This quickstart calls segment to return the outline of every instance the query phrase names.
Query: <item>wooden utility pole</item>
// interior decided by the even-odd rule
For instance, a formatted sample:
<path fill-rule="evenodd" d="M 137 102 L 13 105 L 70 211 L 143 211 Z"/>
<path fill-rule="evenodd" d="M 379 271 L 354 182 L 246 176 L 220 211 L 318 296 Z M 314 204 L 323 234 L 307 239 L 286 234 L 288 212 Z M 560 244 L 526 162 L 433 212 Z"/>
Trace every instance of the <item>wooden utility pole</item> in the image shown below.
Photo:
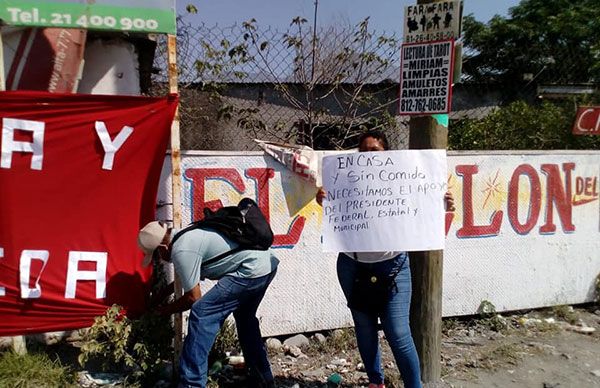
<path fill-rule="evenodd" d="M 432 251 L 410 252 L 410 259 L 412 278 L 412 295 L 410 319 L 412 333 L 420 360 L 423 383 L 435 382 L 441 378 L 441 340 L 442 304 L 443 250 Z M 448 128 L 436 120 L 435 116 L 422 116 L 418 117 L 411 117 L 409 124 L 410 133 L 409 142 L 409 149 L 445 149 L 447 145 L 447 136 Z"/>
<path fill-rule="evenodd" d="M 420 360 L 422 380 L 425 384 L 439 381 L 441 377 L 441 341 L 442 305 L 443 250 L 411 252 L 412 296 L 410 317 L 412 333 Z M 448 115 L 437 115 L 433 116 L 412 116 L 409 123 L 409 149 L 447 149 Z M 417 0 L 417 4 L 433 3 L 433 0 Z"/>

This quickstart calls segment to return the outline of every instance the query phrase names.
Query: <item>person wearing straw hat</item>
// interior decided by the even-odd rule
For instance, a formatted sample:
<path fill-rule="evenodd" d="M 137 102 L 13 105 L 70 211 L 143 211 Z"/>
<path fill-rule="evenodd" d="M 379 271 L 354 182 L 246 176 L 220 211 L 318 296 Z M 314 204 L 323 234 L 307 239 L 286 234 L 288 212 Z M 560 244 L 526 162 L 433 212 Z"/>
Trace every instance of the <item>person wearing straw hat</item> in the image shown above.
<path fill-rule="evenodd" d="M 207 383 L 208 365 L 208 356 L 219 330 L 228 316 L 233 313 L 240 343 L 253 387 L 274 387 L 274 380 L 262 338 L 256 311 L 276 273 L 279 260 L 268 250 L 244 250 L 236 252 L 220 260 L 203 265 L 204 261 L 235 248 L 237 244 L 213 229 L 194 229 L 183 233 L 174 240 L 175 231 L 162 222 L 154 221 L 144 226 L 138 234 L 138 245 L 145 255 L 142 264 L 146 266 L 158 259 L 173 263 L 175 270 L 181 281 L 184 293 L 180 298 L 155 308 L 155 312 L 166 315 L 180 312 L 190 309 L 187 333 L 180 358 L 180 387 L 205 387 Z M 218 281 L 209 291 L 202 295 L 199 281 L 205 278 Z M 152 299 L 158 301 L 163 300 L 174 291 L 172 284 Z"/>

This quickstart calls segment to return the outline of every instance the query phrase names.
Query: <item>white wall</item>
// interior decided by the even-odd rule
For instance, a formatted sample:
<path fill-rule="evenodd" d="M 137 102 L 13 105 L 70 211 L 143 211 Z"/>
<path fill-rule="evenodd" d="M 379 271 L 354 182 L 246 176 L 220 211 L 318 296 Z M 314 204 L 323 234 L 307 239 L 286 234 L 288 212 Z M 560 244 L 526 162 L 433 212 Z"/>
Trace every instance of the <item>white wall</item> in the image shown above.
<path fill-rule="evenodd" d="M 91 94 L 126 95 L 140 95 L 140 84 L 138 56 L 132 43 L 117 39 L 109 41 L 98 39 L 88 43 L 85 50 L 84 59 L 85 62 L 81 80 L 78 87 L 78 93 Z"/>
<path fill-rule="evenodd" d="M 450 190 L 456 199 L 456 211 L 448 232 L 444 261 L 443 316 L 475 314 L 482 300 L 489 300 L 501 311 L 586 302 L 593 300 L 595 279 L 600 273 L 600 209 L 598 201 L 600 152 L 472 153 L 451 154 L 448 158 Z M 184 179 L 183 202 L 183 222 L 191 221 L 193 208 L 202 206 L 201 202 L 220 199 L 224 205 L 234 204 L 243 196 L 267 199 L 272 227 L 278 236 L 273 250 L 281 261 L 279 271 L 259 310 L 264 336 L 328 329 L 352 325 L 335 273 L 336 254 L 321 253 L 320 234 L 321 209 L 313 200 L 316 189 L 286 170 L 271 158 L 260 153 L 185 153 L 181 162 Z M 168 162 L 164 169 L 159 201 L 170 202 L 167 193 L 170 187 Z M 304 224 L 299 233 L 288 233 L 295 220 L 297 229 L 303 217 Z M 169 206 L 163 206 L 158 216 L 167 220 Z M 273 178 L 266 179 L 265 168 L 274 169 Z M 494 230 L 492 221 L 493 212 L 500 212 Z M 472 211 L 472 228 L 469 232 L 469 206 Z M 548 198 L 554 199 L 548 211 Z M 211 176 L 200 180 L 203 173 Z M 472 182 L 470 191 L 466 181 Z M 488 231 L 481 229 L 491 224 Z"/>

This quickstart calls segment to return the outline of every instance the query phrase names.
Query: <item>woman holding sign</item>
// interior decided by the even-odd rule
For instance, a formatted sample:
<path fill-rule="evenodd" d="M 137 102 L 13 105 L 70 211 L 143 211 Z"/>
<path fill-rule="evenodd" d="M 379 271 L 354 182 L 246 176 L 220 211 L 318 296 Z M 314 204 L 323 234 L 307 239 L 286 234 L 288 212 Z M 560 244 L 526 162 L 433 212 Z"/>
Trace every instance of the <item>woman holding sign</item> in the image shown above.
<path fill-rule="evenodd" d="M 378 318 L 379 318 L 406 388 L 421 388 L 419 360 L 409 326 L 409 317 L 412 286 L 408 252 L 343 252 L 338 255 L 337 266 L 338 279 L 351 311 L 354 323 L 359 351 L 369 379 L 369 388 L 385 388 L 378 336 Z M 359 152 L 384 151 L 390 149 L 384 133 L 377 131 L 368 131 L 361 136 L 359 142 Z M 450 193 L 445 194 L 446 207 L 450 211 L 454 210 L 453 199 Z M 320 206 L 327 193 L 321 188 L 315 197 Z"/>

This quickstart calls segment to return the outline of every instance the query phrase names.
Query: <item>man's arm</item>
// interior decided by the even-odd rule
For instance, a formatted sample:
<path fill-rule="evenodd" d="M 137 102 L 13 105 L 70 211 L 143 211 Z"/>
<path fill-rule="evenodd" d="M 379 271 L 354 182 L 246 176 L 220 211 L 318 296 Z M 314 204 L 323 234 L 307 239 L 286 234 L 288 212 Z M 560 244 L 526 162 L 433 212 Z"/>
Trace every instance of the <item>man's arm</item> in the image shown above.
<path fill-rule="evenodd" d="M 157 307 L 155 310 L 158 314 L 163 315 L 169 315 L 185 311 L 191 308 L 194 303 L 201 298 L 202 295 L 199 283 L 195 287 L 185 293 L 179 298 L 171 303 L 163 306 Z"/>
<path fill-rule="evenodd" d="M 153 307 L 160 304 L 167 298 L 172 294 L 174 293 L 174 282 L 171 282 L 170 284 L 154 293 L 152 295 L 150 299 L 150 307 Z"/>

